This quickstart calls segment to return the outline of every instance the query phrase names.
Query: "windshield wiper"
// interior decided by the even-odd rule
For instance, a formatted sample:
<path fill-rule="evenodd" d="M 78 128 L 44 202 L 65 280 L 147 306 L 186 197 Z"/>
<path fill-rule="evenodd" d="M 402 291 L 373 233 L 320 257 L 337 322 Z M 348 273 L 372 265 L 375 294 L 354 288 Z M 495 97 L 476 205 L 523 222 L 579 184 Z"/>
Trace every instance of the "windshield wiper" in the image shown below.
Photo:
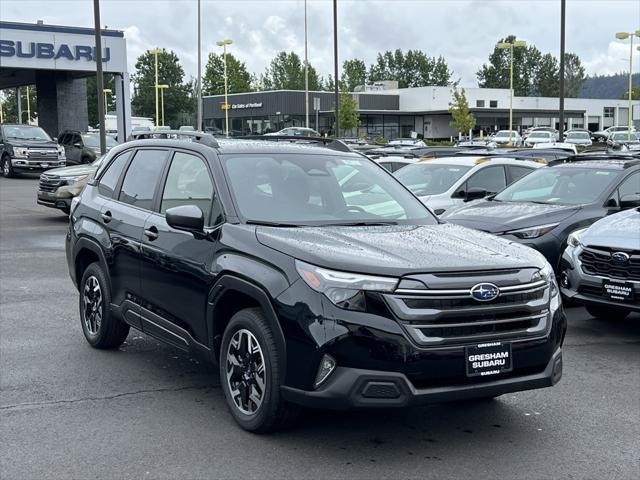
<path fill-rule="evenodd" d="M 392 221 L 358 221 L 356 222 L 343 222 L 327 223 L 323 223 L 322 226 L 387 226 L 398 225 L 398 222 Z"/>
<path fill-rule="evenodd" d="M 266 221 L 251 220 L 247 220 L 245 224 L 252 225 L 264 226 L 279 227 L 298 227 L 302 225 L 280 222 Z"/>

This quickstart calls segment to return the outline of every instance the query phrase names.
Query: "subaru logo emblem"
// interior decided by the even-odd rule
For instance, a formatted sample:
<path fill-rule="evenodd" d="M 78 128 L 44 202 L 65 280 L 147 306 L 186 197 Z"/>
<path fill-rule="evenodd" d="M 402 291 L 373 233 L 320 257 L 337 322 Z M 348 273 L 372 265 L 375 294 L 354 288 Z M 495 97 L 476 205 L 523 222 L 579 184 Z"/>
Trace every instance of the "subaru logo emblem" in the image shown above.
<path fill-rule="evenodd" d="M 629 261 L 630 257 L 627 253 L 623 252 L 613 252 L 611 256 L 612 262 L 616 264 L 621 264 L 619 265 L 625 264 Z"/>
<path fill-rule="evenodd" d="M 478 301 L 484 302 L 493 300 L 498 296 L 500 292 L 499 288 L 495 285 L 491 283 L 481 283 L 476 285 L 471 288 L 470 293 L 473 298 Z"/>

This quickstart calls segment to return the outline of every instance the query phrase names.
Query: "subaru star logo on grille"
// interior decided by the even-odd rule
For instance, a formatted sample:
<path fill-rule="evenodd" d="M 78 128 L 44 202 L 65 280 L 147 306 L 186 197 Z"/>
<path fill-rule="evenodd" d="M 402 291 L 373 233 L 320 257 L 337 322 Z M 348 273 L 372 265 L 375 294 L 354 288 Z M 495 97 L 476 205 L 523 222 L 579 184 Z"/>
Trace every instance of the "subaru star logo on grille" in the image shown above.
<path fill-rule="evenodd" d="M 611 256 L 612 262 L 616 264 L 625 264 L 629 261 L 630 257 L 627 253 L 623 252 L 613 252 Z"/>
<path fill-rule="evenodd" d="M 470 293 L 473 298 L 478 301 L 490 301 L 494 299 L 498 296 L 500 292 L 499 288 L 495 285 L 490 283 L 480 283 L 471 288 Z"/>

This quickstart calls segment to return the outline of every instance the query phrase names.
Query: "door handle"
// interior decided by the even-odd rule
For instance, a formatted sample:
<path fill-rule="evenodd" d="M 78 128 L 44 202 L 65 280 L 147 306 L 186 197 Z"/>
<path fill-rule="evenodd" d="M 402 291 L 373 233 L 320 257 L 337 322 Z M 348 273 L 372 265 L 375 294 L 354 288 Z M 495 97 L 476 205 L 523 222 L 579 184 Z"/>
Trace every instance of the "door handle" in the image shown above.
<path fill-rule="evenodd" d="M 104 222 L 105 223 L 109 223 L 112 219 L 112 215 L 110 211 L 107 211 L 100 214 Z"/>
<path fill-rule="evenodd" d="M 144 235 L 150 240 L 148 241 L 152 241 L 158 238 L 159 234 L 157 229 L 154 225 L 149 228 L 144 230 Z"/>

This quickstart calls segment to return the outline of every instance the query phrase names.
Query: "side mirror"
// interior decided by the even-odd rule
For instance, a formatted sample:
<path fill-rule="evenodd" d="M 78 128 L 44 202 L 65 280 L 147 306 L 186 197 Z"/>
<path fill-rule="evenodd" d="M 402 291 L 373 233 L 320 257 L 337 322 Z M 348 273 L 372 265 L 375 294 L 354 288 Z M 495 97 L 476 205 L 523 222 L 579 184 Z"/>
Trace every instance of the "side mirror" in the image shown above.
<path fill-rule="evenodd" d="M 57 143 L 58 141 L 58 137 L 53 137 L 53 141 Z"/>
<path fill-rule="evenodd" d="M 72 145 L 76 148 L 82 148 L 82 144 L 78 142 L 77 142 Z"/>
<path fill-rule="evenodd" d="M 197 205 L 184 205 L 167 209 L 165 213 L 167 224 L 174 229 L 186 231 L 193 233 L 201 233 L 204 229 L 204 216 L 202 211 Z"/>
<path fill-rule="evenodd" d="M 478 187 L 472 187 L 467 190 L 465 196 L 465 201 L 469 201 L 479 199 L 486 197 L 489 193 L 485 189 Z"/>
<path fill-rule="evenodd" d="M 620 202 L 620 209 L 627 209 L 631 208 L 640 207 L 640 194 L 628 194 L 621 197 Z"/>
<path fill-rule="evenodd" d="M 604 208 L 615 209 L 615 210 L 619 209 L 619 206 L 617 201 L 615 198 L 611 198 L 609 199 L 608 199 L 604 206 L 606 207 Z"/>

